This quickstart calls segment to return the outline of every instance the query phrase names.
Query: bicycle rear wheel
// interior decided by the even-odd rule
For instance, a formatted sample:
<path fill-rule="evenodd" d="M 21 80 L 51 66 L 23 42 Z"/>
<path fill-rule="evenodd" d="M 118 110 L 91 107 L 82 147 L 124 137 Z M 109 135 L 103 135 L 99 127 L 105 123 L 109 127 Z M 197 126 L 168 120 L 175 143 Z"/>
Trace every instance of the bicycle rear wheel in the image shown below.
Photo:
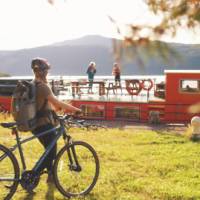
<path fill-rule="evenodd" d="M 2 145 L 0 145 L 0 199 L 8 200 L 11 199 L 11 198 L 15 192 L 19 183 L 19 178 L 20 172 L 18 163 L 15 157 L 11 151 L 9 149 Z"/>
<path fill-rule="evenodd" d="M 92 190 L 96 183 L 99 175 L 99 170 L 100 166 L 98 157 L 94 149 L 88 144 L 84 142 L 80 141 L 76 141 L 69 145 L 63 147 L 58 154 L 55 160 L 54 167 L 54 174 L 55 184 L 58 189 L 64 196 L 69 197 L 77 196 L 82 195 L 86 195 Z M 76 158 L 74 158 L 73 153 L 73 147 L 75 151 Z M 76 159 L 77 157 L 78 165 L 76 163 Z"/>

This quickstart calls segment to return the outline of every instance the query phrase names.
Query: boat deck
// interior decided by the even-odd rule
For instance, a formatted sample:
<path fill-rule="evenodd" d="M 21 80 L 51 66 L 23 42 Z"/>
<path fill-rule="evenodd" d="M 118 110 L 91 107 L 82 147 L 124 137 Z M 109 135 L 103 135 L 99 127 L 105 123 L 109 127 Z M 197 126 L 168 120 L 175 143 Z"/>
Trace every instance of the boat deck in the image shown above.
<path fill-rule="evenodd" d="M 61 100 L 68 100 L 87 101 L 92 101 L 111 102 L 135 102 L 142 103 L 155 102 L 153 101 L 160 102 L 164 102 L 165 100 L 161 98 L 155 97 L 153 91 L 149 92 L 149 95 L 145 90 L 143 93 L 143 90 L 140 94 L 136 95 L 130 95 L 126 93 L 121 93 L 121 91 L 116 92 L 118 93 L 113 94 L 111 91 L 109 95 L 105 94 L 104 95 L 100 95 L 96 92 L 95 92 L 92 94 L 86 93 L 88 92 L 77 95 L 71 95 L 73 94 L 69 91 L 61 90 L 58 95 L 58 98 Z"/>
<path fill-rule="evenodd" d="M 121 79 L 120 85 L 116 85 L 116 83 L 111 79 L 98 79 L 93 82 L 92 93 L 89 90 L 89 82 L 85 79 L 80 79 L 78 80 L 72 80 L 63 86 L 59 88 L 57 86 L 57 91 L 53 90 L 61 100 L 67 100 L 88 101 L 92 101 L 115 102 L 135 102 L 146 103 L 152 101 L 159 101 L 163 102 L 165 98 L 159 98 L 154 95 L 155 94 L 156 84 L 162 80 L 160 78 L 158 81 L 155 79 Z M 132 82 L 128 86 L 126 81 L 133 81 L 137 82 Z M 128 90 L 129 86 L 132 90 L 133 94 Z M 146 89 L 149 87 L 149 83 L 152 84 L 150 89 Z M 146 81 L 142 86 L 142 83 L 144 80 Z M 146 88 L 141 87 L 147 87 Z"/>

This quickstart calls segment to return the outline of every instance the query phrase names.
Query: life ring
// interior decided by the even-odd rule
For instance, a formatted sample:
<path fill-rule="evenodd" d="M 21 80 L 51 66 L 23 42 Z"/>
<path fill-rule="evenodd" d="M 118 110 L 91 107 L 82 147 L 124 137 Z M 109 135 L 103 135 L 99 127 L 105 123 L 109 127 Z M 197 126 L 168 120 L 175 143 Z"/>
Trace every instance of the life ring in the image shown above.
<path fill-rule="evenodd" d="M 150 91 L 153 87 L 153 81 L 150 79 L 144 79 L 143 81 L 142 79 L 141 85 L 142 89 L 147 90 L 145 91 Z M 149 84 L 146 84 L 147 83 Z"/>
<path fill-rule="evenodd" d="M 142 89 L 140 81 L 138 79 L 134 79 L 132 80 L 125 80 L 127 92 L 131 95 L 138 95 L 141 91 Z"/>

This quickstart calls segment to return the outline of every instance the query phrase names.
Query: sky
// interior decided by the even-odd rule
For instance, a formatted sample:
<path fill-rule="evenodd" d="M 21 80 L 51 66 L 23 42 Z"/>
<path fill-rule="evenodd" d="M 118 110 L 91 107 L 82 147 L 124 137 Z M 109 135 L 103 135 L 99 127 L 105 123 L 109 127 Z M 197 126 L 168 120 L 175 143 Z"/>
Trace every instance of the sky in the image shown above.
<path fill-rule="evenodd" d="M 49 4 L 47 0 L 0 0 L 0 50 L 11 50 L 29 48 L 51 44 L 62 41 L 81 37 L 87 35 L 99 35 L 107 37 L 120 37 L 117 33 L 116 26 L 109 20 L 108 16 L 110 16 L 116 20 L 118 26 L 123 27 L 123 25 L 128 23 L 141 24 L 151 24 L 153 25 L 159 23 L 160 19 L 158 16 L 153 16 L 149 12 L 147 6 L 140 0 L 56 0 L 54 5 Z M 200 34 L 200 27 L 194 32 L 185 29 L 179 30 L 176 38 L 171 38 L 167 36 L 161 39 L 168 42 L 173 42 L 193 44 L 196 43 L 200 44 L 200 37 L 196 37 Z M 123 31 L 122 34 L 126 34 Z"/>

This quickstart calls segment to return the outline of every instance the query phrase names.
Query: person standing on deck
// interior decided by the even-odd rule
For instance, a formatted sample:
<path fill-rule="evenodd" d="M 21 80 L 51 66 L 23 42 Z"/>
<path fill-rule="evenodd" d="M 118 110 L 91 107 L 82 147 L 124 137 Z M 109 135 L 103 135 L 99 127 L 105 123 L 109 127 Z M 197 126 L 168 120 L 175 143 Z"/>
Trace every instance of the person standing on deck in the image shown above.
<path fill-rule="evenodd" d="M 89 86 L 88 93 L 92 93 L 92 88 L 93 84 L 94 76 L 96 72 L 96 66 L 95 62 L 90 62 L 86 73 L 88 74 L 88 75 Z"/>
<path fill-rule="evenodd" d="M 118 63 L 115 63 L 113 64 L 112 75 L 114 75 L 115 83 L 116 87 L 118 85 L 120 85 L 120 81 L 121 81 L 120 77 L 121 73 L 120 67 Z"/>

